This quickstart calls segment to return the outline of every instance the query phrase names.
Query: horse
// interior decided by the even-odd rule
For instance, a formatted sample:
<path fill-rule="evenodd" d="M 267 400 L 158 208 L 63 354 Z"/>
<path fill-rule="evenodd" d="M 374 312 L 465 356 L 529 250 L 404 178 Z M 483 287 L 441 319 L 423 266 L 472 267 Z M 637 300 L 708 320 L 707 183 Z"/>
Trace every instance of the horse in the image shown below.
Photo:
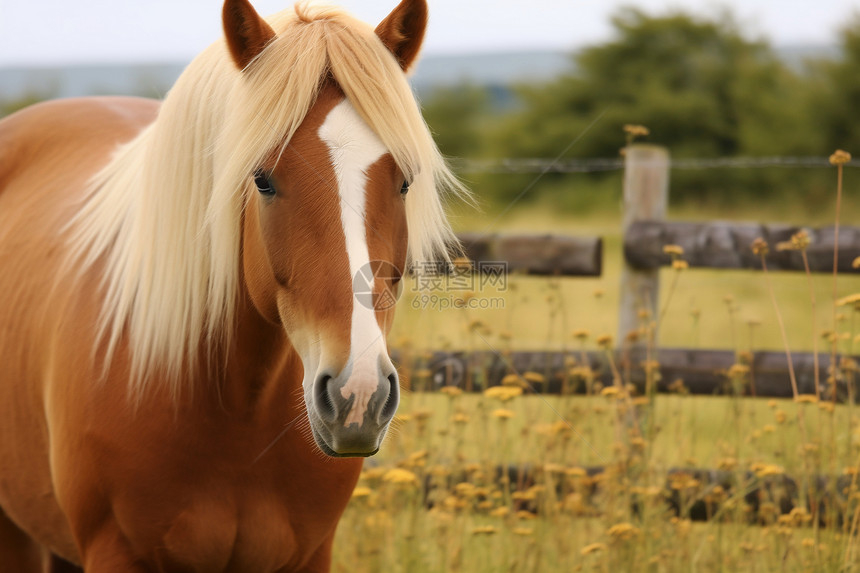
<path fill-rule="evenodd" d="M 195 57 L 162 102 L 122 97 L 80 98 L 41 103 L 0 121 L 0 567 L 3 571 L 170 572 L 247 572 L 328 571 L 335 530 L 361 472 L 363 458 L 377 452 L 398 406 L 399 380 L 385 343 L 395 310 L 381 296 L 402 287 L 403 270 L 416 261 L 443 260 L 456 242 L 445 216 L 444 200 L 463 191 L 435 145 L 407 80 L 423 41 L 428 17 L 425 0 L 404 0 L 374 29 L 336 8 L 300 4 L 264 20 L 246 0 L 225 0 L 222 13 L 224 37 Z M 371 297 L 357 297 L 368 275 Z"/>

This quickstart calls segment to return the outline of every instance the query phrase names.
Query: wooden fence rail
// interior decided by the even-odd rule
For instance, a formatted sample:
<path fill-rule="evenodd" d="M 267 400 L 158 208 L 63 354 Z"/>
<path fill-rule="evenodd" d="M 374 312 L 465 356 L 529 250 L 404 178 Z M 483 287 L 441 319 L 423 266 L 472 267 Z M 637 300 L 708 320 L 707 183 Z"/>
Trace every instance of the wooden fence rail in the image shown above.
<path fill-rule="evenodd" d="M 581 370 L 573 371 L 578 366 L 588 366 L 593 373 L 593 380 L 605 387 L 614 383 L 607 353 L 598 351 L 578 352 L 498 352 L 489 350 L 474 352 L 435 352 L 428 356 L 417 357 L 401 352 L 392 355 L 409 378 L 406 382 L 413 391 L 436 390 L 444 386 L 456 386 L 464 390 L 479 391 L 498 385 L 510 374 L 539 373 L 544 379 L 544 383 L 534 383 L 526 389 L 531 392 L 557 394 L 566 386 L 571 392 L 584 393 L 587 389 Z M 678 391 L 682 386 L 688 393 L 714 395 L 737 393 L 762 397 L 792 397 L 792 391 L 788 375 L 787 361 L 784 352 L 765 351 L 753 353 L 748 372 L 731 380 L 729 370 L 738 361 L 735 352 L 728 350 L 662 348 L 657 350 L 654 357 L 659 363 L 658 391 Z M 619 371 L 641 390 L 645 382 L 645 351 L 639 347 L 615 352 L 612 357 Z M 800 394 L 815 394 L 813 358 L 812 353 L 793 353 L 792 358 Z M 850 397 L 857 401 L 858 397 L 853 381 L 849 384 L 843 382 L 837 391 L 840 401 Z M 822 353 L 819 357 L 819 378 L 826 381 L 831 356 Z"/>
<path fill-rule="evenodd" d="M 854 511 L 851 494 L 856 488 L 856 478 L 850 474 L 830 475 L 822 474 L 789 476 L 784 474 L 758 477 L 753 471 L 724 470 L 707 468 L 680 467 L 668 469 L 660 494 L 670 515 L 697 521 L 707 521 L 719 517 L 720 521 L 763 525 L 775 523 L 779 515 L 791 514 L 795 508 L 803 508 L 815 518 L 819 527 L 842 527 L 852 518 Z M 546 466 L 510 465 L 496 467 L 491 479 L 501 487 L 523 492 L 536 485 L 554 488 L 557 499 L 563 499 L 572 492 L 570 481 L 551 477 L 552 471 Z M 578 468 L 583 471 L 576 491 L 580 496 L 580 511 L 591 516 L 603 515 L 606 508 L 601 497 L 603 484 L 607 483 L 606 474 L 619 471 L 617 467 L 589 466 Z M 469 480 L 465 473 L 454 472 L 441 482 L 436 476 L 427 476 L 423 484 L 425 506 L 430 509 L 457 484 Z M 538 513 L 540 505 L 535 499 L 519 499 L 513 503 L 516 510 Z M 633 494 L 630 500 L 632 513 L 637 514 L 642 510 L 643 498 Z M 720 511 L 727 508 L 724 504 L 727 499 L 736 499 L 742 506 L 742 511 Z M 695 485 L 691 488 L 679 488 L 680 484 L 691 482 Z"/>
<path fill-rule="evenodd" d="M 623 238 L 625 262 L 621 280 L 618 332 L 618 340 L 624 340 L 625 336 L 639 327 L 639 311 L 645 309 L 656 317 L 659 288 L 659 267 L 670 263 L 671 258 L 663 253 L 663 246 L 677 244 L 684 248 L 683 258 L 692 267 L 747 269 L 760 269 L 762 264 L 749 248 L 752 241 L 760 236 L 769 243 L 768 265 L 773 270 L 803 271 L 804 267 L 800 252 L 778 251 L 778 243 L 788 241 L 801 227 L 775 224 L 711 222 L 705 223 L 665 222 L 665 206 L 668 202 L 670 161 L 667 150 L 653 145 L 631 145 L 625 151 Z M 806 252 L 812 272 L 832 272 L 835 235 L 833 227 L 807 230 L 810 242 Z M 844 273 L 855 273 L 852 263 L 860 254 L 860 227 L 846 227 L 839 231 L 839 254 L 837 269 Z"/>
<path fill-rule="evenodd" d="M 770 270 L 805 271 L 801 254 L 796 251 L 780 251 L 775 248 L 780 242 L 786 242 L 801 229 L 805 229 L 811 241 L 806 251 L 811 272 L 833 272 L 834 227 L 814 229 L 782 224 L 773 224 L 718 222 L 696 223 L 687 222 L 637 221 L 629 227 L 624 237 L 624 255 L 627 262 L 637 269 L 654 269 L 671 263 L 671 258 L 662 251 L 664 245 L 676 244 L 684 248 L 683 258 L 692 267 L 701 267 L 731 269 L 761 269 L 761 261 L 749 248 L 753 240 L 760 237 L 766 240 L 771 247 L 766 259 Z M 841 227 L 839 231 L 839 246 L 838 269 L 840 273 L 857 273 L 858 269 L 852 268 L 852 263 L 860 254 L 860 227 Z"/>
<path fill-rule="evenodd" d="M 569 276 L 600 276 L 602 272 L 602 237 L 581 237 L 545 234 L 495 234 L 461 233 L 457 235 L 464 248 L 466 256 L 475 264 L 478 271 L 483 263 L 506 262 L 507 271 L 538 275 Z"/>

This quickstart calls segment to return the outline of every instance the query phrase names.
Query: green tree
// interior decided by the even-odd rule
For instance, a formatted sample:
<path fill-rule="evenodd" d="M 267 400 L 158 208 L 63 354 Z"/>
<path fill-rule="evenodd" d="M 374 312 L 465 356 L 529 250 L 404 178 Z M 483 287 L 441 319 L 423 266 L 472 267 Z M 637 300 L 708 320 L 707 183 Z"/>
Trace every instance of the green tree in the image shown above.
<path fill-rule="evenodd" d="M 860 13 L 857 13 L 840 32 L 840 58 L 836 60 L 819 62 L 815 65 L 812 76 L 815 92 L 810 113 L 824 133 L 826 148 L 821 150 L 820 154 L 826 154 L 837 148 L 844 149 L 860 157 Z"/>
<path fill-rule="evenodd" d="M 715 19 L 703 19 L 679 12 L 654 17 L 636 8 L 624 8 L 611 18 L 616 38 L 608 43 L 584 49 L 573 58 L 570 72 L 546 85 L 522 87 L 523 110 L 511 116 L 491 139 L 495 156 L 554 157 L 578 138 L 566 157 L 616 157 L 624 141 L 622 126 L 630 122 L 646 125 L 651 131 L 651 140 L 669 147 L 674 158 L 750 155 L 822 154 L 819 138 L 811 136 L 804 80 L 786 68 L 766 43 L 746 38 L 728 12 Z M 673 174 L 673 197 L 678 198 L 724 193 L 727 200 L 739 192 L 759 194 L 780 186 L 760 172 L 725 172 L 715 182 L 713 173 L 692 171 Z M 497 178 L 493 185 L 506 198 L 517 194 L 528 177 Z M 546 175 L 545 188 L 560 191 L 563 175 Z"/>
<path fill-rule="evenodd" d="M 480 155 L 483 145 L 484 124 L 490 102 L 488 93 L 482 88 L 468 84 L 457 86 L 439 88 L 433 91 L 422 105 L 422 112 L 442 153 L 450 157 L 475 157 Z"/>
<path fill-rule="evenodd" d="M 0 99 L 0 118 L 4 117 L 31 105 L 33 105 L 50 98 L 39 94 L 33 93 L 31 94 L 27 94 L 17 98 L 11 99 Z"/>

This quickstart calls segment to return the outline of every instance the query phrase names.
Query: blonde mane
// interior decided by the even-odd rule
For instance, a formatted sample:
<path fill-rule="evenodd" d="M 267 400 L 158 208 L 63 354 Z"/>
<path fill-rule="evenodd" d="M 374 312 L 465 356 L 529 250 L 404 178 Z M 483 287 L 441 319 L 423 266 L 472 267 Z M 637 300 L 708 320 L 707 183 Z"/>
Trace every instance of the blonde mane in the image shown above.
<path fill-rule="evenodd" d="M 153 381 L 155 371 L 176 397 L 184 379 L 194 366 L 202 342 L 209 348 L 228 343 L 234 321 L 239 283 L 241 214 L 252 187 L 252 173 L 273 150 L 284 149 L 311 107 L 325 78 L 331 75 L 369 126 L 378 134 L 411 184 L 406 201 L 410 261 L 414 262 L 447 256 L 447 247 L 456 242 L 445 218 L 440 193 L 463 190 L 446 166 L 424 122 L 407 81 L 396 60 L 367 25 L 338 10 L 300 5 L 267 19 L 278 35 L 243 73 L 236 69 L 223 40 L 211 45 L 188 66 L 162 104 L 156 121 L 119 149 L 109 163 L 90 181 L 84 206 L 69 228 L 73 258 L 83 271 L 102 259 L 105 264 L 103 308 L 97 338 L 107 342 L 106 367 L 110 362 L 122 337 L 127 335 L 131 362 L 130 394 L 139 398 Z"/>

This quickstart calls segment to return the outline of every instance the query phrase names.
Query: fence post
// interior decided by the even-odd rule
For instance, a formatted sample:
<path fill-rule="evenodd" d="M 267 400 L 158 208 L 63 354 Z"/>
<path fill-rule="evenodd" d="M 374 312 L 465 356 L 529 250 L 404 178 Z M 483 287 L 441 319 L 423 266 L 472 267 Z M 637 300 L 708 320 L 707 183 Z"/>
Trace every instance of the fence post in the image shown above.
<path fill-rule="evenodd" d="M 669 182 L 669 151 L 661 146 L 642 144 L 633 144 L 626 147 L 623 189 L 622 248 L 629 228 L 633 222 L 643 220 L 664 221 L 667 207 Z M 619 311 L 618 344 L 622 344 L 628 333 L 639 328 L 638 313 L 640 309 L 648 309 L 652 317 L 656 321 L 659 298 L 659 269 L 647 270 L 640 270 L 629 265 L 625 256 L 621 276 Z"/>

